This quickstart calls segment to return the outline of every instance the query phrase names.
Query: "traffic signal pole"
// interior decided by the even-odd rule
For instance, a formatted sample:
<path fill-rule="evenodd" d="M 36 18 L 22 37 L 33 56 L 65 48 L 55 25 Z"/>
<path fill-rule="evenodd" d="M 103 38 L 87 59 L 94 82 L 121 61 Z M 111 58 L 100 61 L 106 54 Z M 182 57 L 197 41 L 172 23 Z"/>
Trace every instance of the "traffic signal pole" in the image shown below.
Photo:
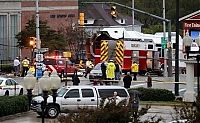
<path fill-rule="evenodd" d="M 129 9 L 133 11 L 137 11 L 136 12 L 144 14 L 160 20 L 163 21 L 167 22 L 168 24 L 168 43 L 172 44 L 171 43 L 171 20 L 163 18 L 164 17 L 159 17 L 159 16 L 148 13 L 141 10 L 136 9 L 122 4 L 114 2 L 81 2 L 84 4 L 113 4 Z M 171 48 L 172 47 L 168 48 L 168 54 L 167 52 L 168 56 L 168 63 L 167 61 L 168 65 L 168 77 L 172 77 L 172 52 Z"/>

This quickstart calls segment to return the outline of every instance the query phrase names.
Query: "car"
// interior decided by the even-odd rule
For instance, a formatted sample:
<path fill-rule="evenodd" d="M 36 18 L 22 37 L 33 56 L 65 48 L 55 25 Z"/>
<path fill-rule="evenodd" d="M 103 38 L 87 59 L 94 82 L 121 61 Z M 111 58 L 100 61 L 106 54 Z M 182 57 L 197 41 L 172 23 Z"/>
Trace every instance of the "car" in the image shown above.
<path fill-rule="evenodd" d="M 100 79 L 102 77 L 101 64 L 102 63 L 97 63 L 99 64 L 96 64 L 94 68 L 90 71 L 89 76 L 90 81 L 92 81 L 94 79 Z"/>
<path fill-rule="evenodd" d="M 0 96 L 10 96 L 19 95 L 23 95 L 23 90 L 24 90 L 23 86 L 18 84 L 17 81 L 11 78 L 0 77 Z"/>
<path fill-rule="evenodd" d="M 103 99 L 110 97 L 113 97 L 114 92 L 117 92 L 117 94 L 120 98 L 120 100 L 119 102 L 123 101 L 126 104 L 128 104 L 129 98 L 130 96 L 126 88 L 118 86 L 96 86 L 85 85 L 81 86 L 64 86 L 58 89 L 57 94 L 56 101 L 54 105 L 53 102 L 53 98 L 50 94 L 47 99 L 47 104 L 46 115 L 51 118 L 55 118 L 57 117 L 59 113 L 63 113 L 76 112 L 80 110 L 78 109 L 85 109 L 83 108 L 91 109 L 93 110 L 98 108 L 102 103 Z M 40 115 L 42 114 L 41 102 L 44 101 L 43 97 L 41 96 L 37 96 L 33 98 L 31 102 L 31 109 L 35 112 Z"/>

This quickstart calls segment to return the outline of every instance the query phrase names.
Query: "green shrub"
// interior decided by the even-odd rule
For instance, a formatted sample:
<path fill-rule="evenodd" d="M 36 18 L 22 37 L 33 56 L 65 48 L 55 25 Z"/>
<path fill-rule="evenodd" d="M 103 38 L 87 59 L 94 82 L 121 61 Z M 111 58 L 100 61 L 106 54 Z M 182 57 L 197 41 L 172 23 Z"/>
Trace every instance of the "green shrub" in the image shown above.
<path fill-rule="evenodd" d="M 23 112 L 29 111 L 28 110 L 28 101 L 27 96 L 23 96 L 25 95 L 21 96 L 4 96 L 0 97 L 0 117 L 3 116 L 5 116 L 18 113 Z"/>
<path fill-rule="evenodd" d="M 129 91 L 132 90 L 136 90 L 140 92 L 139 98 L 140 96 L 140 100 L 145 101 L 174 101 L 175 97 L 175 96 L 171 91 L 164 89 L 157 89 L 149 88 L 145 88 L 139 87 L 141 88 L 130 88 Z"/>
<path fill-rule="evenodd" d="M 2 72 L 11 73 L 13 70 L 13 65 L 7 64 L 8 65 L 3 65 L 1 66 L 1 70 Z"/>

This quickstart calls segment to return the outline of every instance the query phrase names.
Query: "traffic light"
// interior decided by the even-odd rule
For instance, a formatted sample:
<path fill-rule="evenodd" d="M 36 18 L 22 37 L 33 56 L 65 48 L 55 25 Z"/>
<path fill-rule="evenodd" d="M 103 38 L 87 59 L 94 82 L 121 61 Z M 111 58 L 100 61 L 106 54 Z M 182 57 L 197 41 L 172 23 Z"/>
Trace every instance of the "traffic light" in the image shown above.
<path fill-rule="evenodd" d="M 84 24 L 84 13 L 80 13 L 79 16 L 80 25 L 83 26 Z"/>
<path fill-rule="evenodd" d="M 31 47 L 32 46 L 34 49 L 36 46 L 36 38 L 34 37 L 30 37 L 29 43 Z"/>
<path fill-rule="evenodd" d="M 112 6 L 111 8 L 111 12 L 112 18 L 116 18 L 117 16 L 116 6 Z"/>

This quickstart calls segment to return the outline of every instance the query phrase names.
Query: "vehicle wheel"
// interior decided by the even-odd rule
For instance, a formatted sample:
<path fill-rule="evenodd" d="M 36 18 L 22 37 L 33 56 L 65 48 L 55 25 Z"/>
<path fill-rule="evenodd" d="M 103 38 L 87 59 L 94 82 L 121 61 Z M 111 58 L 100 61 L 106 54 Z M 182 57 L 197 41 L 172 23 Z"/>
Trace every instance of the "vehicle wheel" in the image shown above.
<path fill-rule="evenodd" d="M 23 89 L 20 89 L 19 95 L 23 95 Z"/>
<path fill-rule="evenodd" d="M 5 93 L 5 96 L 9 96 L 9 92 L 8 89 Z"/>
<path fill-rule="evenodd" d="M 47 116 L 51 118 L 56 118 L 58 115 L 59 114 L 59 110 L 57 106 L 53 105 L 49 105 L 46 112 L 47 112 Z"/>

